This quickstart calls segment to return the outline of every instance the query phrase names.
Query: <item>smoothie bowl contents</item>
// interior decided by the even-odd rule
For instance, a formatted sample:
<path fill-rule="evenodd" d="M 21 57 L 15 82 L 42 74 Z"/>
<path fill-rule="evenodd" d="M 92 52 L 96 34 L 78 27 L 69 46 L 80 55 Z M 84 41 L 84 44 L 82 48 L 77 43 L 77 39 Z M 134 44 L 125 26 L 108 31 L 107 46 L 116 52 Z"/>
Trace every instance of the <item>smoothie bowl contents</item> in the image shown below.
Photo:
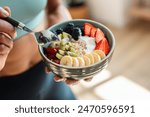
<path fill-rule="evenodd" d="M 49 30 L 56 34 L 55 35 L 51 37 L 51 41 L 47 43 L 43 46 L 39 48 L 41 54 L 45 62 L 49 69 L 53 72 L 61 77 L 63 77 L 75 79 L 80 79 L 92 77 L 106 67 L 110 61 L 114 50 L 115 42 L 114 37 L 110 30 L 106 27 L 103 25 L 93 21 L 89 20 L 70 20 L 72 21 L 68 21 L 52 26 Z"/>
<path fill-rule="evenodd" d="M 84 23 L 83 26 L 78 26 L 73 23 L 69 23 L 62 29 L 63 28 L 57 29 L 55 33 L 56 33 L 57 36 L 52 37 L 52 41 L 48 44 L 48 47 L 44 47 L 44 53 L 47 57 L 50 60 L 58 64 L 71 67 L 82 67 L 91 65 L 99 62 L 103 59 L 104 59 L 107 54 L 109 53 L 110 49 L 109 44 L 103 32 L 98 28 L 89 23 Z"/>

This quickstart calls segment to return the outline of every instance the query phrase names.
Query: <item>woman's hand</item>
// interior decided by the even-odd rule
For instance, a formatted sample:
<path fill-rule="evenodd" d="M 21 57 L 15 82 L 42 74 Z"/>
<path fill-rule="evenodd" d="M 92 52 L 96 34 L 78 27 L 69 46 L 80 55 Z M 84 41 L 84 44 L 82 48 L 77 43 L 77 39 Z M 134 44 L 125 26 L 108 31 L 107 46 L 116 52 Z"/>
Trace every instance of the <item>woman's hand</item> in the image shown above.
<path fill-rule="evenodd" d="M 54 79 L 56 82 L 64 82 L 68 85 L 75 85 L 79 83 L 81 81 L 79 80 L 68 79 L 66 78 L 61 78 L 57 76 L 55 76 Z M 84 81 L 88 82 L 92 80 L 94 78 L 86 78 L 88 79 L 84 79 Z M 46 73 L 51 73 L 51 72 L 46 66 L 45 72 L 46 70 Z"/>
<path fill-rule="evenodd" d="M 0 70 L 4 67 L 7 57 L 9 53 L 13 46 L 13 42 L 12 39 L 16 37 L 16 33 L 15 29 L 12 25 L 7 22 L 1 19 L 9 16 L 10 16 L 11 12 L 9 8 L 10 7 L 3 7 L 5 8 L 0 7 Z"/>
<path fill-rule="evenodd" d="M 75 80 L 71 79 L 61 78 L 56 76 L 54 79 L 56 82 L 64 82 L 68 85 L 75 85 L 79 83 L 81 81 L 79 80 Z M 88 82 L 92 80 L 94 78 L 87 78 L 89 79 L 84 79 L 84 81 Z"/>

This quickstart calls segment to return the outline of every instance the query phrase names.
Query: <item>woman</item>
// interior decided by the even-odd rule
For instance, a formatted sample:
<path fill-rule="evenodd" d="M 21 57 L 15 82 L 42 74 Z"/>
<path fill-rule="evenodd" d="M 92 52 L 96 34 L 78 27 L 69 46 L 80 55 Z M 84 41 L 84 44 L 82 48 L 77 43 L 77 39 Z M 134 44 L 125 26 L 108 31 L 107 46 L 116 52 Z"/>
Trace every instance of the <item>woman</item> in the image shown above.
<path fill-rule="evenodd" d="M 61 4 L 60 0 L 22 0 L 17 0 L 13 1 L 0 1 L 0 6 L 7 6 L 9 7 L 0 8 L 0 65 L 0 99 L 37 99 L 35 100 L 42 99 L 76 99 L 69 87 L 63 82 L 57 83 L 58 82 L 66 79 L 58 78 L 56 77 L 54 82 L 54 76 L 52 73 L 46 74 L 44 70 L 44 65 L 42 61 L 41 57 L 38 51 L 38 47 L 35 40 L 31 34 L 25 34 L 23 31 L 17 30 L 17 35 L 16 40 L 13 45 L 11 38 L 15 38 L 16 35 L 15 30 L 9 23 L 6 22 L 1 18 L 9 16 L 10 12 L 11 12 L 12 17 L 21 21 L 27 25 L 27 26 L 35 31 L 43 30 L 49 27 L 54 24 L 64 20 L 71 19 L 67 11 Z M 65 81 L 68 85 L 77 81 L 66 80 Z"/>

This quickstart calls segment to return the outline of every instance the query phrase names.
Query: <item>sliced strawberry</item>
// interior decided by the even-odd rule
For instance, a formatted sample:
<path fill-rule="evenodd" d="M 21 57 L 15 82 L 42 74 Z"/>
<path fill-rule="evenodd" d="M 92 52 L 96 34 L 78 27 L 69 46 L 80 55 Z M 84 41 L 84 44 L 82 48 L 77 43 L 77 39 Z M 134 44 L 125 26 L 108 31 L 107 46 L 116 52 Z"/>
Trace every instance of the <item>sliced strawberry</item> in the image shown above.
<path fill-rule="evenodd" d="M 58 49 L 56 48 L 46 48 L 47 55 L 48 54 L 53 54 L 53 55 L 57 53 Z"/>
<path fill-rule="evenodd" d="M 94 27 L 92 27 L 90 34 L 91 37 L 95 37 L 96 36 L 96 32 L 98 30 Z"/>
<path fill-rule="evenodd" d="M 99 43 L 104 37 L 104 33 L 98 28 L 97 27 L 96 36 L 96 43 Z"/>
<path fill-rule="evenodd" d="M 105 48 L 104 50 L 105 46 L 104 41 L 102 40 L 98 43 L 96 43 L 95 51 L 96 50 L 103 50 L 101 51 L 105 52 Z"/>
<path fill-rule="evenodd" d="M 91 30 L 93 26 L 92 24 L 86 23 L 84 25 L 84 32 L 85 36 L 90 36 Z"/>
<path fill-rule="evenodd" d="M 96 44 L 95 50 L 102 50 L 105 54 L 106 55 L 109 53 L 110 49 L 110 47 L 106 38 L 104 37 L 100 42 Z"/>
<path fill-rule="evenodd" d="M 52 59 L 57 59 L 56 55 L 51 54 L 47 54 L 47 58 Z"/>
<path fill-rule="evenodd" d="M 103 52 L 107 55 L 110 51 L 110 47 L 108 42 L 106 38 L 103 38 L 103 39 L 105 46 L 105 52 Z"/>

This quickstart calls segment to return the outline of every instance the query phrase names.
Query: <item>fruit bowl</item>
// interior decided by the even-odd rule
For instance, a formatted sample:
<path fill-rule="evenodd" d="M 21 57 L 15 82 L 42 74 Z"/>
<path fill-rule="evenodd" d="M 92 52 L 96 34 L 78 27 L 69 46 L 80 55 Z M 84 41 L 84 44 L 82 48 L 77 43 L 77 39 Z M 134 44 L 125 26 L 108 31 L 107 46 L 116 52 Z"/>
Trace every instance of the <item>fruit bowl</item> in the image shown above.
<path fill-rule="evenodd" d="M 83 26 L 85 22 L 86 23 L 89 23 L 98 28 L 102 30 L 105 35 L 106 39 L 107 38 L 110 48 L 110 50 L 106 57 L 99 62 L 96 63 L 88 66 L 80 67 L 71 67 L 58 64 L 48 59 L 46 55 L 44 53 L 44 47 L 49 46 L 46 44 L 43 46 L 39 46 L 39 51 L 47 67 L 55 74 L 60 77 L 72 79 L 76 79 L 76 80 L 80 79 L 84 79 L 93 77 L 94 76 L 101 71 L 107 67 L 110 61 L 114 51 L 115 45 L 115 39 L 112 33 L 107 27 L 100 23 L 90 20 L 81 19 L 77 19 L 75 20 L 71 20 L 59 23 L 59 24 L 54 25 L 47 30 L 49 30 L 53 32 L 56 32 L 56 30 L 62 28 L 68 24 L 68 23 L 72 23 L 79 26 Z"/>

